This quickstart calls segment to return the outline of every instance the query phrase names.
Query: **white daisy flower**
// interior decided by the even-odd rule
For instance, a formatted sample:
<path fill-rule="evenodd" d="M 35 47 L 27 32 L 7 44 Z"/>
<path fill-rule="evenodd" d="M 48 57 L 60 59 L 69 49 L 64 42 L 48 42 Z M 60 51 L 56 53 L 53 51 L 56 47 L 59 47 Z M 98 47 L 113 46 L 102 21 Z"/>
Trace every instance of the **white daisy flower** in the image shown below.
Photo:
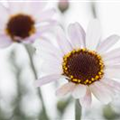
<path fill-rule="evenodd" d="M 42 2 L 41 0 L 38 2 L 34 2 L 34 0 L 32 0 L 28 2 L 26 1 L 16 1 L 18 2 L 12 1 L 8 2 L 8 7 L 3 6 L 2 2 L 1 4 L 0 2 L 0 16 L 1 14 L 0 21 L 0 47 L 2 48 L 7 47 L 12 44 L 10 43 L 17 42 L 31 43 L 35 40 L 43 35 L 43 33 L 50 29 L 51 27 L 52 26 L 56 24 L 56 21 L 52 18 L 55 12 L 55 10 L 53 9 L 45 10 L 47 2 Z"/>
<path fill-rule="evenodd" d="M 66 94 L 71 93 L 74 98 L 79 99 L 80 102 L 82 106 L 87 106 L 87 107 L 91 104 L 92 98 L 91 93 L 99 100 L 104 104 L 108 104 L 113 98 L 115 94 L 115 93 L 120 92 L 120 83 L 116 80 L 120 78 L 119 70 L 120 72 L 120 48 L 112 50 L 110 48 L 117 43 L 120 37 L 117 35 L 113 35 L 109 37 L 103 41 L 100 40 L 101 35 L 99 22 L 95 19 L 93 19 L 90 23 L 88 27 L 87 32 L 85 33 L 82 27 L 77 23 L 76 23 L 69 25 L 68 30 L 68 34 L 69 38 L 67 39 L 64 34 L 62 30 L 63 29 L 58 29 L 57 32 L 57 41 L 59 44 L 59 49 L 47 43 L 43 42 L 42 46 L 47 46 L 47 48 L 43 49 L 44 54 L 49 57 L 48 58 L 45 62 L 44 68 L 43 68 L 46 73 L 49 74 L 39 79 L 35 84 L 36 86 L 40 86 L 59 79 L 62 77 L 66 82 L 66 84 L 65 84 L 57 90 L 57 95 L 61 96 Z"/>

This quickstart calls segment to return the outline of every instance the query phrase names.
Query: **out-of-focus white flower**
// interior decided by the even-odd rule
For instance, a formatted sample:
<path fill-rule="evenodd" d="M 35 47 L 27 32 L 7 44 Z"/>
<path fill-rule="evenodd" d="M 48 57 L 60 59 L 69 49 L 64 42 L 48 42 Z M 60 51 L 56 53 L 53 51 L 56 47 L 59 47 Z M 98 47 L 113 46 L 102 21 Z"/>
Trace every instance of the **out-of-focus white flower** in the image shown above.
<path fill-rule="evenodd" d="M 49 64 L 44 66 L 44 70 L 48 75 L 41 78 L 36 82 L 36 86 L 40 86 L 50 82 L 56 81 L 62 77 L 67 83 L 57 90 L 57 95 L 65 95 L 69 93 L 71 93 L 74 98 L 79 99 L 82 106 L 88 106 L 90 105 L 92 100 L 91 93 L 93 93 L 102 103 L 107 104 L 111 101 L 114 96 L 119 90 L 120 93 L 120 83 L 116 81 L 114 81 L 120 78 L 119 70 L 120 72 L 120 48 L 112 50 L 110 48 L 116 43 L 117 43 L 120 38 L 118 35 L 113 35 L 109 37 L 103 41 L 100 41 L 101 34 L 100 30 L 100 26 L 98 20 L 94 19 L 89 23 L 88 29 L 86 33 L 85 32 L 81 26 L 77 23 L 71 24 L 69 25 L 68 30 L 69 39 L 66 39 L 66 38 L 62 29 L 60 27 L 57 31 L 57 41 L 59 45 L 59 49 L 52 45 L 47 43 L 43 42 L 42 46 L 47 46 L 47 49 L 43 47 L 43 52 L 47 54 L 46 57 L 48 56 L 47 61 L 46 59 L 45 64 Z"/>
<path fill-rule="evenodd" d="M 43 35 L 44 32 L 46 32 L 56 24 L 56 21 L 52 19 L 55 12 L 55 11 L 56 10 L 52 9 L 45 10 L 47 2 L 42 2 L 41 0 L 38 2 L 34 2 L 34 0 L 28 1 L 9 1 L 8 3 L 9 7 L 7 8 L 0 3 L 0 47 L 2 48 L 7 47 L 12 44 L 10 43 L 16 42 L 31 43 L 38 38 Z"/>

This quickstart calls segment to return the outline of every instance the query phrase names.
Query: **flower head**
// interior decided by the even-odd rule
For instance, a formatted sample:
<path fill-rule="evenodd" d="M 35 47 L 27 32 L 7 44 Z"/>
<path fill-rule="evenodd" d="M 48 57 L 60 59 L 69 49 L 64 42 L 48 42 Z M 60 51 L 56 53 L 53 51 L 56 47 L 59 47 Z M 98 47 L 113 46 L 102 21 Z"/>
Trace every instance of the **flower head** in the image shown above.
<path fill-rule="evenodd" d="M 45 10 L 47 2 L 38 1 L 40 2 L 34 2 L 34 0 L 30 0 L 32 1 L 23 1 L 11 2 L 13 1 L 8 2 L 8 7 L 3 6 L 1 2 L 0 7 L 0 11 L 1 15 L 0 22 L 0 47 L 6 47 L 10 45 L 11 43 L 16 42 L 32 43 L 35 40 L 43 35 L 43 33 L 50 29 L 56 22 L 52 18 L 55 12 L 55 10 L 53 9 Z"/>
<path fill-rule="evenodd" d="M 94 19 L 89 23 L 88 29 L 86 33 L 85 32 L 81 26 L 77 23 L 76 23 L 69 25 L 68 30 L 68 40 L 65 36 L 63 30 L 59 28 L 57 31 L 57 41 L 59 45 L 59 48 L 53 47 L 49 44 L 44 42 L 43 44 L 48 46 L 48 50 L 42 50 L 46 52 L 47 55 L 49 52 L 48 58 L 46 61 L 46 65 L 48 62 L 48 65 L 44 68 L 45 72 L 49 74 L 41 78 L 36 82 L 36 86 L 40 86 L 47 83 L 57 80 L 62 77 L 66 82 L 66 84 L 65 84 L 57 90 L 57 95 L 65 95 L 69 93 L 71 93 L 73 97 L 80 100 L 81 105 L 85 106 L 89 106 L 91 104 L 92 98 L 91 93 L 92 93 L 102 102 L 106 104 L 110 102 L 114 96 L 114 95 L 118 90 L 120 93 L 120 83 L 116 81 L 114 81 L 120 78 L 119 70 L 120 68 L 120 56 L 119 52 L 120 48 L 116 49 L 111 49 L 111 47 L 117 43 L 120 37 L 117 35 L 113 35 L 102 41 L 101 42 L 101 37 L 100 26 L 98 20 Z"/>

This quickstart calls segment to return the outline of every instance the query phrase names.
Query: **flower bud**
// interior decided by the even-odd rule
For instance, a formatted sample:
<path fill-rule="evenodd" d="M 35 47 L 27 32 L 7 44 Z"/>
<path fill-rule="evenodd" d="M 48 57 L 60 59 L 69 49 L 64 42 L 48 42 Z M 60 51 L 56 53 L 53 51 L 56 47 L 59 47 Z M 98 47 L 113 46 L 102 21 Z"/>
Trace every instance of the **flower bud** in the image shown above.
<path fill-rule="evenodd" d="M 58 6 L 59 10 L 63 13 L 69 8 L 69 4 L 68 0 L 59 0 L 59 2 Z"/>

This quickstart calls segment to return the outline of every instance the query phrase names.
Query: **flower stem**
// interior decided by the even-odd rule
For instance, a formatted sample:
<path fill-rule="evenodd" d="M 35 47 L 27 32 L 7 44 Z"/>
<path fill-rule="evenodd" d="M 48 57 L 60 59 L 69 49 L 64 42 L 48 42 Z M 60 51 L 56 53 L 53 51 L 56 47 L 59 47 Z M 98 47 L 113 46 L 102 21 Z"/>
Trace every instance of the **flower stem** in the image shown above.
<path fill-rule="evenodd" d="M 26 50 L 27 51 L 30 62 L 31 68 L 33 72 L 35 79 L 36 81 L 38 79 L 36 71 L 34 64 L 33 57 L 33 47 L 32 49 L 31 45 L 26 45 L 28 44 L 24 45 Z M 49 118 L 46 112 L 46 110 L 43 98 L 41 90 L 38 88 L 38 93 L 41 100 L 42 106 L 42 111 L 40 115 L 42 115 L 40 116 L 38 117 L 42 119 L 39 120 L 43 119 L 48 120 L 49 120 Z M 42 116 L 42 118 L 40 117 Z"/>
<path fill-rule="evenodd" d="M 75 102 L 75 120 L 81 120 L 81 116 L 82 112 L 81 114 L 82 108 L 80 104 L 78 98 Z"/>
<path fill-rule="evenodd" d="M 91 0 L 90 4 L 91 6 L 91 10 L 93 17 L 94 18 L 98 18 L 98 15 L 96 9 L 96 2 L 92 2 Z"/>

